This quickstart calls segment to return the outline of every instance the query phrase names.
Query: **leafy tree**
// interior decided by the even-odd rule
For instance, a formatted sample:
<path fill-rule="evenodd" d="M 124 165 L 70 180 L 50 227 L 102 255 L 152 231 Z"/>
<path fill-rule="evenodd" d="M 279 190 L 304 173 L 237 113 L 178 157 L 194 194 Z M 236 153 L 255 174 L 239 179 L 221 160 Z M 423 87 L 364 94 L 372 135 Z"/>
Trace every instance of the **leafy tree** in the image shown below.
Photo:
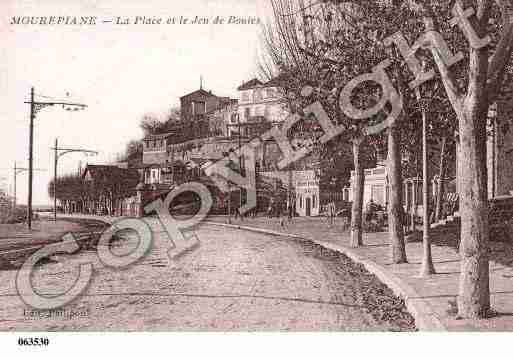
<path fill-rule="evenodd" d="M 367 122 L 351 119 L 340 110 L 339 97 L 344 85 L 358 75 L 368 72 L 386 56 L 385 48 L 380 48 L 375 40 L 376 34 L 367 31 L 364 15 L 356 4 L 346 3 L 340 6 L 329 3 L 286 0 L 273 0 L 274 23 L 269 25 L 264 34 L 268 57 L 261 67 L 262 71 L 271 71 L 275 67 L 288 81 L 287 91 L 295 91 L 296 108 L 301 108 L 315 100 L 320 101 L 334 122 L 345 127 L 345 134 L 352 145 L 355 174 L 351 230 L 351 245 L 356 246 L 362 245 L 362 230 L 361 221 L 363 210 L 363 192 L 365 157 L 373 157 L 374 152 L 369 144 L 382 142 L 379 136 L 366 136 L 366 127 L 382 121 L 383 117 L 377 114 Z M 397 190 L 399 195 L 391 196 L 392 201 L 388 204 L 391 211 L 391 233 L 394 263 L 406 262 L 406 254 L 404 248 L 404 236 L 402 232 L 402 213 L 401 192 Z M 359 108 L 370 108 L 377 104 L 381 96 L 380 88 L 367 82 L 355 89 L 352 100 L 353 105 Z M 394 130 L 389 133 L 389 145 L 395 155 L 388 164 L 396 164 L 391 183 L 397 187 L 401 185 L 400 156 L 400 152 L 395 144 L 400 144 L 400 131 Z M 315 93 L 307 99 L 301 98 L 300 91 L 304 85 L 310 85 L 315 89 Z"/>
<path fill-rule="evenodd" d="M 395 85 L 404 99 L 404 114 L 411 114 L 415 100 L 430 99 L 434 91 L 432 82 L 423 82 L 431 70 L 437 72 L 456 117 L 459 140 L 457 176 L 460 190 L 461 240 L 460 250 L 462 255 L 460 291 L 458 298 L 458 312 L 461 317 L 483 317 L 489 311 L 488 216 L 486 153 L 486 119 L 489 106 L 499 100 L 510 71 L 513 42 L 513 2 L 509 0 L 450 1 L 446 0 L 399 0 L 378 2 L 367 0 L 350 3 L 339 0 L 298 1 L 298 6 L 287 0 L 274 0 L 276 17 L 281 24 L 269 36 L 273 41 L 277 36 L 285 40 L 270 53 L 272 58 L 284 59 L 289 68 L 296 68 L 299 75 L 315 73 L 324 88 L 329 89 L 333 83 L 326 86 L 325 75 L 346 84 L 345 74 L 351 77 L 368 72 L 372 66 L 389 57 L 392 61 L 389 71 L 394 75 Z M 395 45 L 390 51 L 387 42 L 397 43 L 397 39 L 384 41 L 400 31 L 407 46 L 415 46 L 415 50 L 402 57 Z M 392 126 L 389 132 L 389 152 L 398 141 L 399 132 Z M 362 97 L 363 104 L 356 95 L 352 100 L 354 105 L 366 109 L 370 96 Z M 426 66 L 420 69 L 417 56 L 426 55 Z M 417 79 L 416 92 L 404 85 Z M 288 16 L 298 15 L 292 20 L 279 20 Z M 328 76 L 338 71 L 344 75 Z M 416 74 L 408 73 L 407 68 L 412 68 Z"/>
<path fill-rule="evenodd" d="M 170 108 L 167 114 L 161 118 L 163 116 L 157 116 L 156 114 L 150 113 L 144 114 L 140 122 L 140 128 L 143 130 L 144 136 L 166 133 L 174 129 L 177 125 L 181 124 L 181 112 L 179 107 L 174 106 Z"/>
<path fill-rule="evenodd" d="M 505 89 L 511 74 L 511 54 L 513 50 L 513 2 L 509 0 L 450 1 L 446 0 L 400 0 L 378 2 L 362 0 L 358 4 L 366 20 L 354 24 L 361 29 L 361 34 L 376 34 L 376 47 L 367 47 L 374 52 L 381 47 L 379 42 L 401 30 L 409 46 L 417 45 L 415 51 L 406 56 L 410 62 L 402 61 L 403 68 L 411 64 L 412 56 L 421 56 L 424 47 L 428 55 L 426 68 L 416 74 L 424 77 L 430 69 L 437 71 L 457 120 L 458 138 L 458 167 L 457 176 L 459 184 L 461 224 L 461 240 L 460 251 L 462 256 L 460 290 L 458 298 L 458 312 L 461 317 L 472 318 L 486 316 L 490 308 L 489 288 L 487 172 L 486 163 L 486 119 L 489 106 L 505 96 L 511 96 Z M 431 83 L 424 83 L 418 87 L 419 98 L 431 98 L 433 91 Z M 321 0 L 321 2 L 335 5 L 340 9 L 347 7 L 341 0 Z M 403 96 L 413 92 L 401 92 Z"/>
<path fill-rule="evenodd" d="M 125 161 L 129 162 L 129 167 L 132 162 L 142 161 L 143 151 L 143 144 L 141 140 L 131 139 L 126 145 L 124 152 L 118 154 L 117 159 L 118 162 L 125 162 Z"/>
<path fill-rule="evenodd" d="M 157 134 L 163 132 L 165 128 L 166 125 L 164 121 L 162 121 L 156 116 L 152 114 L 144 114 L 140 122 L 140 128 L 141 128 L 143 132 L 145 137 L 149 135 Z"/>

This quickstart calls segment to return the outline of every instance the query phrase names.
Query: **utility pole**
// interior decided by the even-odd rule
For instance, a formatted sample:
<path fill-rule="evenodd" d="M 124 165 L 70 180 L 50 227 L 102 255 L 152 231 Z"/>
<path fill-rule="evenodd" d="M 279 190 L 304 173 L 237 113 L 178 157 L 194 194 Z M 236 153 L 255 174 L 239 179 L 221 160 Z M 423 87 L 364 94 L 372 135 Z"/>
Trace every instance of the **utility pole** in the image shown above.
<path fill-rule="evenodd" d="M 70 153 L 75 152 L 79 152 L 89 154 L 97 155 L 99 153 L 96 151 L 86 149 L 76 148 L 58 148 L 58 140 L 56 137 L 55 142 L 55 147 L 51 149 L 54 150 L 54 179 L 53 183 L 54 199 L 54 221 L 58 220 L 57 219 L 57 173 L 58 159 L 64 155 Z M 60 154 L 59 151 L 63 151 Z"/>
<path fill-rule="evenodd" d="M 231 224 L 231 185 L 228 181 L 228 224 Z"/>
<path fill-rule="evenodd" d="M 13 211 L 14 211 L 16 207 L 17 197 L 17 175 L 25 171 L 30 172 L 28 168 L 17 167 L 17 164 L 15 160 L 14 164 L 13 181 L 14 181 L 13 186 L 13 192 L 14 190 L 13 197 Z M 37 169 L 32 169 L 32 173 L 34 171 L 47 171 L 44 169 L 35 168 Z"/>
<path fill-rule="evenodd" d="M 238 139 L 239 159 L 239 167 L 241 177 L 243 174 L 243 162 L 242 164 L 243 158 L 242 153 L 241 134 L 242 136 L 241 129 L 240 117 L 239 113 L 237 113 L 238 133 Z M 240 187 L 239 192 L 239 201 L 240 199 L 239 207 L 239 211 L 243 206 L 243 191 L 242 187 Z M 241 215 L 241 222 L 242 220 L 242 213 L 240 213 Z"/>
<path fill-rule="evenodd" d="M 174 163 L 175 151 L 174 144 L 172 144 L 171 153 L 171 183 L 173 186 L 174 188 L 175 184 L 174 182 L 175 180 L 175 168 Z"/>
<path fill-rule="evenodd" d="M 16 185 L 17 169 L 16 164 L 16 160 L 14 163 L 14 171 L 13 175 L 14 179 L 13 188 L 14 191 L 13 196 L 13 207 L 11 215 L 12 215 L 15 213 L 16 207 L 16 200 L 17 202 L 16 196 L 16 192 L 17 190 Z"/>
<path fill-rule="evenodd" d="M 30 103 L 31 103 L 30 113 L 29 146 L 29 164 L 28 191 L 27 214 L 27 226 L 30 231 L 32 227 L 32 198 L 33 176 L 33 124 L 36 110 L 34 104 L 34 86 L 31 89 L 31 99 Z"/>
<path fill-rule="evenodd" d="M 42 109 L 49 106 L 59 105 L 68 106 L 75 106 L 74 110 L 78 110 L 79 108 L 83 109 L 88 106 L 84 104 L 70 102 L 60 101 L 55 101 L 45 102 L 35 101 L 34 97 L 35 95 L 34 91 L 34 87 L 31 87 L 30 96 L 30 101 L 25 101 L 24 103 L 30 104 L 30 116 L 29 139 L 29 167 L 28 169 L 29 173 L 28 190 L 27 213 L 27 224 L 29 231 L 32 227 L 32 198 L 33 176 L 33 126 L 36 114 Z M 71 110 L 68 107 L 67 110 Z"/>
<path fill-rule="evenodd" d="M 58 152 L 58 138 L 55 139 L 54 156 L 54 176 L 53 187 L 54 207 L 54 220 L 56 223 L 57 219 L 57 188 L 56 190 L 57 184 L 57 172 Z"/>

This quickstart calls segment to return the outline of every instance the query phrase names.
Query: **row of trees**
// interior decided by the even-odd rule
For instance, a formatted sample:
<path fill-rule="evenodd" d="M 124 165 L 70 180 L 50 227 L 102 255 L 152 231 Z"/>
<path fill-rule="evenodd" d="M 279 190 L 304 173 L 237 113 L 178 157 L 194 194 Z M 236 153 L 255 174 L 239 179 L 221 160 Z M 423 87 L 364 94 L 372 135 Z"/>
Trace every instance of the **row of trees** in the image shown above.
<path fill-rule="evenodd" d="M 387 152 L 390 184 L 389 213 L 389 226 L 392 262 L 399 263 L 407 262 L 403 229 L 402 178 L 405 174 L 419 173 L 420 130 L 423 117 L 429 122 L 429 139 L 437 148 L 441 192 L 451 153 L 458 157 L 457 179 L 459 186 L 461 222 L 461 271 L 458 312 L 461 317 L 484 317 L 489 311 L 487 164 L 486 160 L 487 116 L 489 107 L 507 94 L 504 87 L 511 73 L 511 54 L 513 50 L 513 0 L 448 1 L 442 0 L 343 1 L 339 0 L 271 0 L 274 16 L 264 31 L 263 38 L 266 50 L 260 66 L 263 74 L 270 77 L 279 74 L 293 109 L 298 111 L 313 101 L 320 101 L 334 122 L 345 127 L 344 139 L 352 144 L 356 179 L 352 214 L 351 245 L 362 246 L 362 219 L 364 169 L 369 152 Z M 385 59 L 391 61 L 386 70 L 402 102 L 400 117 L 384 131 L 370 135 L 364 129 L 369 125 L 380 123 L 395 110 L 392 103 L 379 113 L 364 121 L 351 119 L 341 110 L 338 100 L 343 87 L 356 76 L 370 72 Z M 351 105 L 361 109 L 373 108 L 385 95 L 380 86 L 369 81 L 356 87 L 352 94 Z M 429 246 L 423 259 L 424 275 L 432 271 Z M 309 98 L 302 97 L 300 92 L 304 85 L 311 85 L 315 91 Z M 470 7 L 475 10 L 475 17 L 461 11 Z M 422 78 L 437 73 L 433 80 L 425 82 Z M 436 209 L 439 213 L 441 196 L 439 192 Z M 334 151 L 335 145 L 329 145 L 327 151 Z M 415 80 L 423 84 L 411 87 Z M 451 49 L 444 49 L 444 39 Z M 475 32 L 471 34 L 468 23 Z"/>
<path fill-rule="evenodd" d="M 96 173 L 94 181 L 85 180 L 82 175 L 73 174 L 65 175 L 56 179 L 56 193 L 54 193 L 54 184 L 55 178 L 51 180 L 48 186 L 48 193 L 51 198 L 57 197 L 63 209 L 73 209 L 80 212 L 93 212 L 99 210 L 106 210 L 109 214 L 113 214 L 121 200 L 135 195 L 135 189 L 138 182 L 138 177 L 134 175 L 130 177 L 120 174 L 111 173 L 113 170 L 111 166 L 110 169 L 100 170 L 103 173 Z"/>

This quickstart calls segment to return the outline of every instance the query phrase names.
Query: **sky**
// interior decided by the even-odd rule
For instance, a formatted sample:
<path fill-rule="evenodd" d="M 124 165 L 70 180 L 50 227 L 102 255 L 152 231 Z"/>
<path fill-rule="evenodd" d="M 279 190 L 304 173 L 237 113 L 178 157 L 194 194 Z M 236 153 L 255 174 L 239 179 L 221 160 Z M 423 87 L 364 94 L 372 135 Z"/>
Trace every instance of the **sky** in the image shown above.
<path fill-rule="evenodd" d="M 14 161 L 20 167 L 28 167 L 28 151 L 30 106 L 23 102 L 29 100 L 31 86 L 35 88 L 36 100 L 50 101 L 54 99 L 85 103 L 88 107 L 83 111 L 66 111 L 60 106 L 46 107 L 38 113 L 34 125 L 34 168 L 44 169 L 34 173 L 33 196 L 34 205 L 50 204 L 47 186 L 53 175 L 53 153 L 50 149 L 58 136 L 60 147 L 83 148 L 100 152 L 98 156 L 91 158 L 77 152 L 59 158 L 58 175 L 77 172 L 80 164 L 92 163 L 101 164 L 113 161 L 117 153 L 122 152 L 129 140 L 143 137 L 138 125 L 144 113 L 164 114 L 170 107 L 179 105 L 179 97 L 199 88 L 201 74 L 203 78 L 203 87 L 217 95 L 237 97 L 236 86 L 258 75 L 257 64 L 260 51 L 260 26 L 248 24 L 165 24 L 169 17 L 223 17 L 258 17 L 262 23 L 269 17 L 267 0 L 189 0 L 185 1 L 153 0 L 0 0 L 0 38 L 3 46 L 0 50 L 0 187 L 12 192 Z M 11 24 L 13 16 L 97 16 L 96 25 L 35 25 Z M 28 175 L 25 171 L 17 176 L 17 203 L 27 203 Z M 162 19 L 163 25 L 134 24 L 136 16 Z M 118 18 L 128 18 L 132 24 L 126 25 L 102 22 Z"/>

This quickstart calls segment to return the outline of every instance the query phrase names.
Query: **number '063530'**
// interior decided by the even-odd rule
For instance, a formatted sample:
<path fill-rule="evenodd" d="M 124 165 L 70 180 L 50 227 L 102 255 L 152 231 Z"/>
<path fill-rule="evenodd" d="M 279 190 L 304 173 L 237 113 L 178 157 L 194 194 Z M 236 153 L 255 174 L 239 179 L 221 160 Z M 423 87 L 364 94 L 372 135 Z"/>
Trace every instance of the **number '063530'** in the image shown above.
<path fill-rule="evenodd" d="M 18 340 L 18 345 L 23 346 L 48 346 L 49 344 L 49 339 L 44 337 L 31 337 L 27 338 L 19 337 Z"/>

